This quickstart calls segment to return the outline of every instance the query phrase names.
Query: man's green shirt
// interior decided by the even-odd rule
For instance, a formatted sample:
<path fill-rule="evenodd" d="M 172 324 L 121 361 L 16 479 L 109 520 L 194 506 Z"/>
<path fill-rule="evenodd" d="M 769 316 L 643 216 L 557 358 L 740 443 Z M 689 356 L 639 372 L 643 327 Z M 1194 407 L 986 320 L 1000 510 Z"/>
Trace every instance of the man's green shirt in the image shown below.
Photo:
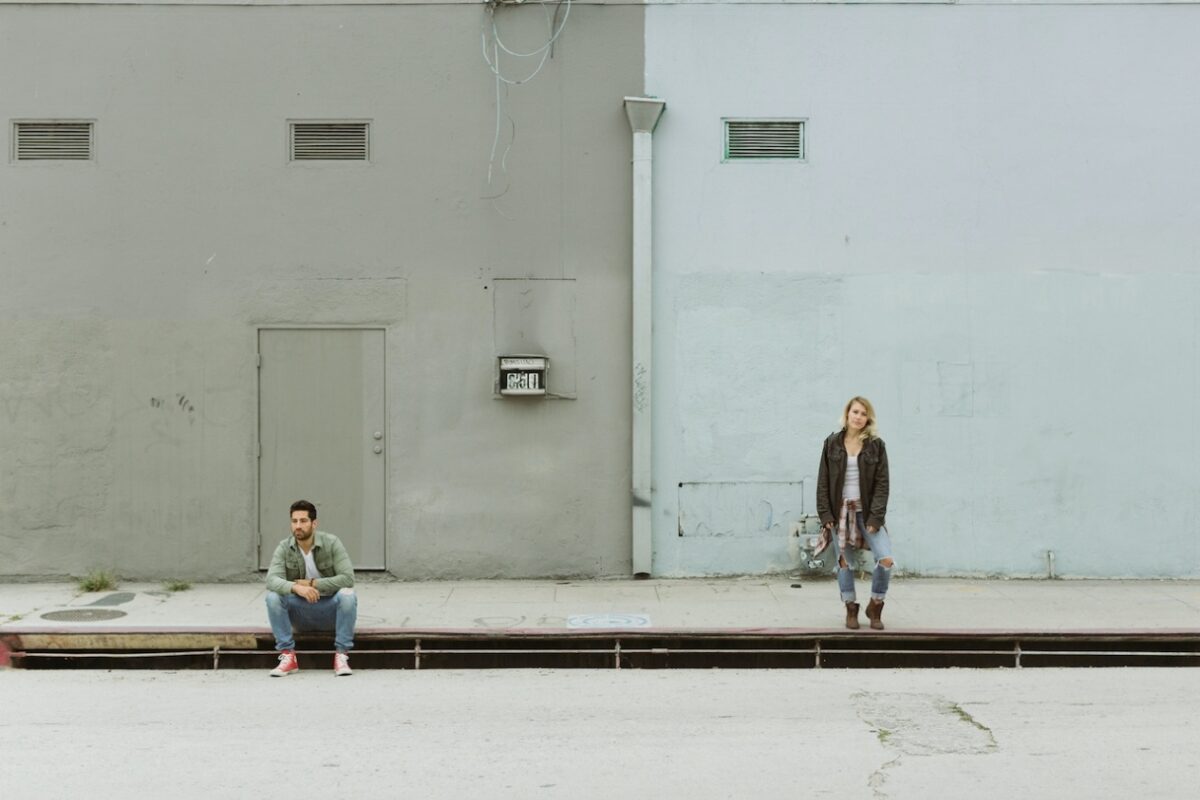
<path fill-rule="evenodd" d="M 322 596 L 332 595 L 341 589 L 353 587 L 355 582 L 352 562 L 345 547 L 337 536 L 319 530 L 314 533 L 312 552 L 315 564 L 322 577 L 315 580 L 315 587 Z M 291 594 L 293 582 L 305 578 L 305 564 L 303 554 L 292 535 L 280 542 L 273 555 L 266 579 L 268 590 L 281 595 Z"/>

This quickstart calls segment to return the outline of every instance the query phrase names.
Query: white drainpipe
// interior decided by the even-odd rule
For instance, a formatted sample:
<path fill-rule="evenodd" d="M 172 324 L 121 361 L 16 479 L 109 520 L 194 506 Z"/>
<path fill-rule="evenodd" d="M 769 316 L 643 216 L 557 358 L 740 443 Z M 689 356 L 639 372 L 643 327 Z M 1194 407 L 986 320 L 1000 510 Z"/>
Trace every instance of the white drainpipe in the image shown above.
<path fill-rule="evenodd" d="M 624 104 L 633 133 L 633 206 L 632 295 L 633 327 L 632 334 L 632 562 L 635 577 L 650 577 L 652 556 L 651 511 L 652 441 L 651 365 L 652 357 L 652 133 L 665 106 L 665 101 L 653 98 L 625 97 Z"/>

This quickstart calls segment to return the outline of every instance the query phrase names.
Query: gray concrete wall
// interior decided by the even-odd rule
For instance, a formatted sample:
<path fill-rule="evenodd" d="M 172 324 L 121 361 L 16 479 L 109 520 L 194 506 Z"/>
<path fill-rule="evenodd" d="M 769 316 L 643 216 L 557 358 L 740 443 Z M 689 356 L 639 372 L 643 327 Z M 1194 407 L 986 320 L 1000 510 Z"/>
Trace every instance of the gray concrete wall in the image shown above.
<path fill-rule="evenodd" d="M 1200 173 L 1200 112 L 1192 79 L 1200 70 L 1200 5 L 680 5 L 647 9 L 647 90 L 669 101 L 656 137 L 655 573 L 685 575 L 789 569 L 799 561 L 787 523 L 813 511 L 821 439 L 836 428 L 842 404 L 857 393 L 874 400 L 893 469 L 889 521 L 900 569 L 923 574 L 1045 576 L 1050 549 L 1063 576 L 1200 576 L 1197 402 L 1200 216 L 1194 177 Z M 722 117 L 787 117 L 807 119 L 806 163 L 722 163 Z"/>
<path fill-rule="evenodd" d="M 604 575 L 628 573 L 630 144 L 621 97 L 642 92 L 642 8 L 577 5 L 541 74 L 504 92 L 500 153 L 515 128 L 506 174 L 485 180 L 496 126 L 496 83 L 480 52 L 483 5 L 447 5 L 221 6 L 0 5 L 0 120 L 67 117 L 96 120 L 96 159 L 90 163 L 6 163 L 0 181 L 0 499 L 0 575 L 73 574 L 104 566 L 127 576 L 229 577 L 253 572 L 256 558 L 256 330 L 271 325 L 369 325 L 387 328 L 388 481 L 386 546 L 389 571 L 407 577 Z M 298 165 L 287 162 L 287 119 L 369 118 L 372 155 L 370 164 Z M 550 350 L 563 399 L 515 402 L 492 397 L 494 362 L 500 338 Z M 534 49 L 546 36 L 540 7 L 500 9 L 501 27 L 513 49 Z M 266 533 L 267 547 L 287 533 L 284 508 L 279 531 Z M 522 78 L 536 62 L 506 68 Z"/>

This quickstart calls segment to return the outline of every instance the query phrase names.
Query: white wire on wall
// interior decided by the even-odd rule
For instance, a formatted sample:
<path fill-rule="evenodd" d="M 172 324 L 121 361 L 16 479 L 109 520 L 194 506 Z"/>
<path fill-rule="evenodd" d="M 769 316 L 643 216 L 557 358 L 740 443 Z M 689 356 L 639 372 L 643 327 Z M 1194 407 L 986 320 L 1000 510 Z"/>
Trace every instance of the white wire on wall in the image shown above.
<path fill-rule="evenodd" d="M 494 1 L 487 4 L 489 23 L 481 34 L 484 57 L 492 71 L 498 79 L 509 85 L 519 85 L 530 81 L 540 72 L 551 52 L 553 46 L 565 27 L 571 11 L 572 0 L 563 0 L 556 4 L 554 15 L 550 15 L 549 4 L 544 0 L 539 0 L 550 30 L 550 36 L 544 44 L 533 51 L 521 52 L 512 49 L 505 45 L 501 39 L 495 14 L 498 3 Z M 532 73 L 526 77 L 518 80 L 509 78 L 503 75 L 495 47 L 509 55 L 520 58 L 540 57 L 540 61 Z M 554 22 L 559 11 L 565 9 L 562 21 L 556 26 Z M 489 57 L 488 46 L 489 35 L 493 46 L 493 53 Z"/>
<path fill-rule="evenodd" d="M 496 19 L 496 8 L 503 4 L 497 0 L 490 0 L 487 4 L 487 19 L 481 34 L 481 47 L 484 58 L 495 78 L 495 129 L 487 173 L 487 183 L 489 190 L 493 189 L 503 119 L 507 119 L 510 125 L 510 135 L 499 162 L 500 172 L 506 177 L 503 188 L 486 196 L 500 212 L 495 202 L 508 192 L 512 182 L 508 179 L 507 158 L 516 139 L 516 123 L 503 108 L 509 86 L 516 86 L 529 82 L 539 74 L 552 54 L 554 45 L 564 29 L 570 14 L 572 0 L 559 0 L 552 15 L 547 0 L 538 0 L 548 23 L 548 38 L 541 46 L 531 51 L 525 52 L 512 49 L 503 42 Z M 501 62 L 501 52 L 515 59 L 539 59 L 535 68 L 527 76 L 517 79 L 504 74 Z M 563 14 L 561 22 L 556 22 L 560 10 Z"/>

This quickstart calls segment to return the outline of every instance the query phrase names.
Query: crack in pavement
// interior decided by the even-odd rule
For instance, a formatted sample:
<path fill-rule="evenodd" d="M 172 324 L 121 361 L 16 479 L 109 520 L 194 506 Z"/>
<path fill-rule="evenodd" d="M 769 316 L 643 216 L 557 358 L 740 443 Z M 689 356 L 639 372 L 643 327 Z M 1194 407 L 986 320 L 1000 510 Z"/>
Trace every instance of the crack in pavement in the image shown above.
<path fill-rule="evenodd" d="M 868 777 L 868 785 L 876 798 L 886 799 L 887 795 L 883 790 L 887 777 L 884 771 L 901 763 L 902 755 L 897 755 L 896 757 L 884 763 Z"/>
<path fill-rule="evenodd" d="M 999 749 L 991 730 L 977 720 L 959 704 L 939 695 L 916 693 L 880 693 L 863 691 L 852 696 L 858 718 L 870 726 L 883 746 L 897 752 L 896 756 L 883 764 L 869 776 L 868 783 L 876 798 L 885 798 L 886 771 L 899 765 L 904 756 L 957 755 L 985 755 Z"/>

